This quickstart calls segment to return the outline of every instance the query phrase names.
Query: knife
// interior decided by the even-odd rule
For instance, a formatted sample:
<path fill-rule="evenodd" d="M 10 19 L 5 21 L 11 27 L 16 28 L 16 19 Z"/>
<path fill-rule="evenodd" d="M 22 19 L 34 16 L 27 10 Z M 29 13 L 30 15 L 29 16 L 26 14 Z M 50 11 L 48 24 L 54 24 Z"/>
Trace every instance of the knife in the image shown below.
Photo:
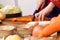
<path fill-rule="evenodd" d="M 33 12 L 33 17 L 32 21 L 34 21 L 35 17 L 35 14 L 39 12 L 40 11 L 40 7 L 37 11 L 36 9 L 34 13 Z"/>
<path fill-rule="evenodd" d="M 33 15 L 32 21 L 34 21 L 35 17 L 35 15 Z"/>

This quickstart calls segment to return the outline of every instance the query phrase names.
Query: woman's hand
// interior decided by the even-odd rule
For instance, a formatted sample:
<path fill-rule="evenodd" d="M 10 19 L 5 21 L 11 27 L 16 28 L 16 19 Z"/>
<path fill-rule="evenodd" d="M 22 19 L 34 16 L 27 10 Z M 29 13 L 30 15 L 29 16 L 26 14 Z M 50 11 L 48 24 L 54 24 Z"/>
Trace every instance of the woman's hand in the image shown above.
<path fill-rule="evenodd" d="M 35 14 L 35 16 L 38 20 L 42 20 L 43 21 L 45 17 L 46 13 L 47 15 L 46 10 L 42 9 L 44 10 L 42 10 L 38 13 Z"/>
<path fill-rule="evenodd" d="M 35 17 L 38 19 L 43 21 L 46 15 L 48 14 L 52 11 L 55 6 L 51 1 L 50 4 L 45 8 L 38 13 L 35 14 Z"/>

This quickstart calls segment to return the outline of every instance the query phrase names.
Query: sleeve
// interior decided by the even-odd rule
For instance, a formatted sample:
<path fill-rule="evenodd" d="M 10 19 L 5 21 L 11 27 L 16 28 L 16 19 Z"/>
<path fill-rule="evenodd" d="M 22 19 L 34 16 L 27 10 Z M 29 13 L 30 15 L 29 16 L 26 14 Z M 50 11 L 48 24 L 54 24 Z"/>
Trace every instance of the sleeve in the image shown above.
<path fill-rule="evenodd" d="M 51 0 L 51 2 L 53 2 L 56 6 L 60 8 L 60 0 Z"/>

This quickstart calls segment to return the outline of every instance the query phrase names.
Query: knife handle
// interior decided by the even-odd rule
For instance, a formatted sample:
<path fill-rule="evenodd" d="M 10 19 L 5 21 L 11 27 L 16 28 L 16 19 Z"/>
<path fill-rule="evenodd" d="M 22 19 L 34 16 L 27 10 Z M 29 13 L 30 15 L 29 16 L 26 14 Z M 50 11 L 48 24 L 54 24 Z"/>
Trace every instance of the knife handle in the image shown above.
<path fill-rule="evenodd" d="M 34 21 L 35 17 L 34 15 L 32 21 Z"/>

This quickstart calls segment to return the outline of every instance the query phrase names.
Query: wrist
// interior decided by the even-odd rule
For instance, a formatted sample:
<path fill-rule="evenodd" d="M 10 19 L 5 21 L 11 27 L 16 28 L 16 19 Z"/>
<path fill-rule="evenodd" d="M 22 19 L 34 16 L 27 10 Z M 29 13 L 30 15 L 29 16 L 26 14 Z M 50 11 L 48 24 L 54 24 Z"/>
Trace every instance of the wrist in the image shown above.
<path fill-rule="evenodd" d="M 37 12 L 38 14 L 38 10 L 35 10 L 33 14 L 34 16 Z"/>

